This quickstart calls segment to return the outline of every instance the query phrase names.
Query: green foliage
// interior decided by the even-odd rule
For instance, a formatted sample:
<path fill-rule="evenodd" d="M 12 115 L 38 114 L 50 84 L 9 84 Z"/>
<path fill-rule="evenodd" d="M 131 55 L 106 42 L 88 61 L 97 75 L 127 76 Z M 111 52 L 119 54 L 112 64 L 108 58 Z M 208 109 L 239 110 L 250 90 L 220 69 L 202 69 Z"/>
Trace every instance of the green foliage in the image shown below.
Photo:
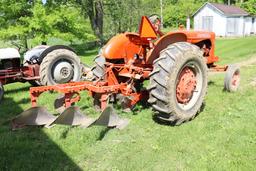
<path fill-rule="evenodd" d="M 250 14 L 255 16 L 256 14 L 256 0 L 248 0 L 248 1 L 241 3 L 240 2 L 240 6 L 244 9 Z"/>
<path fill-rule="evenodd" d="M 44 5 L 38 0 L 31 3 L 25 1 L 21 2 L 13 2 L 9 5 L 9 1 L 1 1 L 0 5 L 3 10 L 2 15 L 3 17 L 0 21 L 3 25 L 0 29 L 0 38 L 4 40 L 18 40 L 25 41 L 25 45 L 28 39 L 32 39 L 33 44 L 40 44 L 43 40 L 47 42 L 49 38 L 54 37 L 60 38 L 67 41 L 72 41 L 78 39 L 87 40 L 91 40 L 95 39 L 92 31 L 90 28 L 89 22 L 82 17 L 81 16 L 77 7 L 69 3 L 65 4 L 59 4 L 58 6 Z"/>
<path fill-rule="evenodd" d="M 125 1 L 121 0 L 110 0 L 105 4 L 105 8 L 104 27 L 106 31 L 105 34 L 106 37 L 110 37 L 118 33 L 120 33 L 126 31 L 136 31 L 139 21 L 141 14 L 140 7 L 141 9 L 141 0 L 129 0 Z"/>
<path fill-rule="evenodd" d="M 33 44 L 37 44 L 43 41 L 47 41 L 52 37 L 62 39 L 66 41 L 73 42 L 79 39 L 85 41 L 98 40 L 102 43 L 110 38 L 114 35 L 126 31 L 137 31 L 141 15 L 147 15 L 156 14 L 160 15 L 160 0 L 47 0 L 46 4 L 42 4 L 41 0 L 22 0 L 18 1 L 12 0 L 0 0 L 0 22 L 1 26 L 0 31 L 0 39 L 5 40 L 18 40 L 27 46 L 27 40 L 31 39 Z M 164 27 L 177 27 L 181 24 L 185 26 L 187 17 L 192 18 L 193 13 L 201 6 L 208 1 L 206 0 L 162 0 L 163 4 L 163 15 Z M 240 6 L 253 15 L 256 15 L 256 0 L 230 0 L 231 4 Z M 227 4 L 229 0 L 210 0 L 209 2 L 223 3 Z"/>
<path fill-rule="evenodd" d="M 195 1 L 193 0 L 184 1 L 186 0 L 179 0 L 175 5 L 171 3 L 168 3 L 166 2 L 164 10 L 164 26 L 171 27 L 176 27 L 182 24 L 183 26 L 184 24 L 185 26 L 187 17 L 192 17 L 192 14 L 204 3 L 200 2 L 195 3 Z"/>

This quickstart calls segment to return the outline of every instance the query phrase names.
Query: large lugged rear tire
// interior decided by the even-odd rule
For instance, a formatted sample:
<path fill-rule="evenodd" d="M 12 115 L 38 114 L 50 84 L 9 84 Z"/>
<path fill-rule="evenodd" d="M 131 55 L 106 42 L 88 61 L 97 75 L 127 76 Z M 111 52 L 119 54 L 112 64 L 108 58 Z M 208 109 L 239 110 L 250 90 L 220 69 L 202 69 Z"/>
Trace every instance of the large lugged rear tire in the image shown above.
<path fill-rule="evenodd" d="M 204 99 L 207 89 L 207 67 L 205 63 L 203 58 L 202 53 L 198 47 L 189 43 L 185 42 L 179 42 L 168 46 L 168 47 L 161 52 L 159 58 L 155 60 L 153 65 L 154 69 L 150 76 L 150 88 L 149 86 L 150 96 L 148 102 L 152 104 L 153 110 L 156 111 L 156 117 L 162 121 L 166 121 L 174 125 L 179 125 L 182 123 L 193 119 L 202 108 Z"/>
<path fill-rule="evenodd" d="M 4 96 L 4 88 L 1 82 L 0 83 L 0 104 Z"/>
<path fill-rule="evenodd" d="M 42 85 L 52 85 L 70 82 L 70 81 L 77 82 L 75 81 L 80 81 L 81 77 L 81 71 L 80 58 L 73 52 L 69 50 L 65 49 L 58 49 L 51 52 L 45 56 L 40 66 L 40 81 Z"/>

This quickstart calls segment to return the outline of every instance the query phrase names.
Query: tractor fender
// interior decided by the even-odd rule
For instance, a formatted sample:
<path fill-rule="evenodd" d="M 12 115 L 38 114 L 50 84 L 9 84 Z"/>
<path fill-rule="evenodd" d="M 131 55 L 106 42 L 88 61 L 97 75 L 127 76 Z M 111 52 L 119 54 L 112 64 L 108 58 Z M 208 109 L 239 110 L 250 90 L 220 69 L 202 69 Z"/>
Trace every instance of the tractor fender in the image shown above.
<path fill-rule="evenodd" d="M 147 65 L 148 64 L 152 64 L 154 60 L 158 58 L 160 54 L 161 51 L 171 44 L 178 42 L 187 42 L 188 39 L 186 34 L 185 34 L 181 32 L 173 32 L 168 34 L 167 34 L 164 36 L 163 36 L 154 43 L 155 47 L 149 52 L 148 52 L 146 60 Z"/>
<path fill-rule="evenodd" d="M 71 47 L 63 45 L 53 45 L 55 46 L 51 46 L 44 50 L 40 55 L 37 60 L 40 65 L 46 55 L 55 50 L 60 49 L 64 49 L 69 50 L 73 52 L 75 52 L 74 49 L 71 48 Z"/>
<path fill-rule="evenodd" d="M 0 60 L 3 59 L 7 59 L 20 58 L 20 55 L 18 50 L 14 48 L 3 48 L 1 49 L 0 50 Z"/>

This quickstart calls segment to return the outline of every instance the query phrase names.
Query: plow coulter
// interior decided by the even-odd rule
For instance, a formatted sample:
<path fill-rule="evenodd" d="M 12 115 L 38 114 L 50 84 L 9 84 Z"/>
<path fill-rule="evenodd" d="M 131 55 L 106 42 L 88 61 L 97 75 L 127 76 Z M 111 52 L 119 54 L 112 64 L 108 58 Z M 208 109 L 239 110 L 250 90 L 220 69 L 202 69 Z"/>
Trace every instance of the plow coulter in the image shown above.
<path fill-rule="evenodd" d="M 155 17 L 149 19 L 143 15 L 138 33 L 123 33 L 115 36 L 101 49 L 99 55 L 94 59 L 95 65 L 87 74 L 87 81 L 76 82 L 38 87 L 34 87 L 30 88 L 30 93 L 32 108 L 22 113 L 12 120 L 13 129 L 29 125 L 42 125 L 47 127 L 51 127 L 55 124 L 61 124 L 88 127 L 92 125 L 98 125 L 122 129 L 128 124 L 129 120 L 120 118 L 109 103 L 121 102 L 124 109 L 132 110 L 135 105 L 141 100 L 145 100 L 151 105 L 157 119 L 175 125 L 179 125 L 195 118 L 202 108 L 207 90 L 208 82 L 208 71 L 221 72 L 226 72 L 225 83 L 225 90 L 230 91 L 236 91 L 239 85 L 240 77 L 240 71 L 238 67 L 230 66 L 219 66 L 215 64 L 219 58 L 214 54 L 215 46 L 215 34 L 211 32 L 192 31 L 180 30 L 163 34 L 159 29 L 159 18 Z M 74 105 L 77 102 L 81 99 L 80 94 L 81 91 L 88 91 L 94 102 L 94 105 L 101 109 L 102 113 L 99 118 L 90 118 Z M 57 117 L 51 114 L 45 109 L 38 106 L 37 101 L 41 94 L 48 91 L 60 93 L 60 95 L 54 102 L 55 109 L 60 113 Z M 142 85 L 149 79 L 147 89 Z"/>

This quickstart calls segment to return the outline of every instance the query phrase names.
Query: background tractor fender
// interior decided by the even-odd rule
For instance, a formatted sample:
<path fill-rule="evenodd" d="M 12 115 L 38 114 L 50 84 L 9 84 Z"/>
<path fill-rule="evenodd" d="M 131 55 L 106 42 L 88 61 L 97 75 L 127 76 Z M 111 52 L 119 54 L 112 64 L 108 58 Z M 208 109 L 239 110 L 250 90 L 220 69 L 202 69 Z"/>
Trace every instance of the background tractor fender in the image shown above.
<path fill-rule="evenodd" d="M 44 57 L 51 52 L 58 49 L 64 49 L 69 50 L 73 52 L 75 52 L 74 49 L 71 48 L 71 47 L 63 45 L 53 45 L 55 46 L 50 46 L 50 47 L 44 50 L 38 58 L 39 65 L 42 61 L 43 61 Z"/>
<path fill-rule="evenodd" d="M 150 52 L 148 54 L 146 59 L 146 63 L 151 64 L 152 64 L 154 60 L 158 58 L 161 51 L 167 47 L 169 45 L 178 42 L 186 42 L 187 40 L 187 36 L 183 33 L 179 33 L 180 32 L 176 33 L 171 33 L 161 37 L 161 38 L 154 43 L 155 45 L 154 49 Z"/>

